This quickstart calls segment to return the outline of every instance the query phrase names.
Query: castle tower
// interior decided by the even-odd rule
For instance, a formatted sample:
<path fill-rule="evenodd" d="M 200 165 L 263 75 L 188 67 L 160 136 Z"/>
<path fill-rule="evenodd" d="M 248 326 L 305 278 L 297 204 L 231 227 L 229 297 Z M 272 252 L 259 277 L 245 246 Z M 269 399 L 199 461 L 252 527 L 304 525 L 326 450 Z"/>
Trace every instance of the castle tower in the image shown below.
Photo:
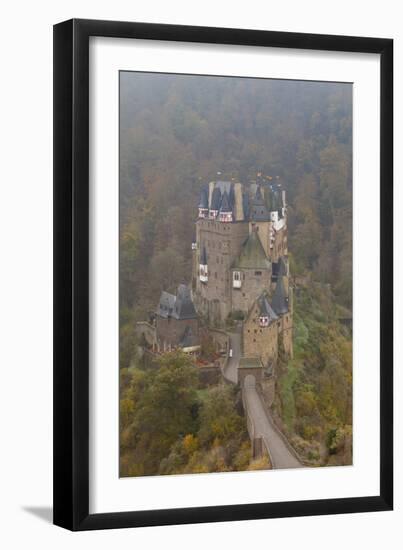
<path fill-rule="evenodd" d="M 255 196 L 251 199 L 249 211 L 250 227 L 250 231 L 257 227 L 259 237 L 266 255 L 269 258 L 271 254 L 272 222 L 271 224 L 270 213 L 262 193 L 262 188 L 259 184 L 256 189 Z"/>
<path fill-rule="evenodd" d="M 208 281 L 208 272 L 207 255 L 205 246 L 203 246 L 202 249 L 200 257 L 199 272 L 199 278 L 200 282 L 205 283 L 209 282 Z"/>
<path fill-rule="evenodd" d="M 198 214 L 199 218 L 207 218 L 209 213 L 208 196 L 207 191 L 204 187 L 202 190 L 198 207 Z"/>
<path fill-rule="evenodd" d="M 270 297 L 275 290 L 278 277 L 282 278 L 278 292 L 282 286 L 287 300 L 289 295 L 288 280 L 287 233 L 285 195 L 277 184 L 273 185 L 260 177 L 257 182 L 249 185 L 231 181 L 212 181 L 202 190 L 198 207 L 198 218 L 196 222 L 196 243 L 192 246 L 194 255 L 193 266 L 193 298 L 198 313 L 204 317 L 208 324 L 224 327 L 228 316 L 231 312 L 242 311 L 246 316 L 256 299 L 265 291 Z"/>
<path fill-rule="evenodd" d="M 221 205 L 219 215 L 219 221 L 224 223 L 228 223 L 233 221 L 233 214 L 232 209 L 230 206 L 230 202 L 229 197 L 226 191 L 224 191 L 224 193 L 222 197 Z"/>
<path fill-rule="evenodd" d="M 219 187 L 215 187 L 213 191 L 211 201 L 209 213 L 209 219 L 213 219 L 213 220 L 217 218 L 221 205 L 222 198 L 221 196 L 221 192 Z"/>

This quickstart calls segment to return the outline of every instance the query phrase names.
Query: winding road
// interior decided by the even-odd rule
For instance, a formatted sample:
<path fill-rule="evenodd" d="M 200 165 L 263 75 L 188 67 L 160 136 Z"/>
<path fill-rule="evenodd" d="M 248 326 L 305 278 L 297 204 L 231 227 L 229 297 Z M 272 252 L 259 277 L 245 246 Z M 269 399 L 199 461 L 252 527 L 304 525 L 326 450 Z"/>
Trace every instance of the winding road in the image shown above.
<path fill-rule="evenodd" d="M 268 448 L 273 468 L 278 469 L 297 468 L 302 467 L 302 465 L 290 448 L 281 434 L 274 424 L 269 412 L 264 405 L 256 387 L 255 377 L 250 376 L 245 379 L 244 387 L 242 389 L 244 401 L 254 425 L 255 437 L 262 437 L 267 448 Z M 232 350 L 232 356 L 229 360 L 223 372 L 224 377 L 229 381 L 235 384 L 238 382 L 237 370 L 241 354 L 241 335 L 238 333 L 230 333 L 230 346 Z"/>
<path fill-rule="evenodd" d="M 243 389 L 245 402 L 254 424 L 255 433 L 255 437 L 262 437 L 269 452 L 273 469 L 299 468 L 303 466 L 292 452 L 275 426 L 263 404 L 261 399 L 257 391 L 254 379 L 252 376 L 253 382 L 246 381 Z"/>
<path fill-rule="evenodd" d="M 233 356 L 229 358 L 228 362 L 223 372 L 224 377 L 229 381 L 237 385 L 238 379 L 238 373 L 237 371 L 239 362 L 241 355 L 241 333 L 229 333 L 230 339 L 230 347 L 232 351 Z"/>

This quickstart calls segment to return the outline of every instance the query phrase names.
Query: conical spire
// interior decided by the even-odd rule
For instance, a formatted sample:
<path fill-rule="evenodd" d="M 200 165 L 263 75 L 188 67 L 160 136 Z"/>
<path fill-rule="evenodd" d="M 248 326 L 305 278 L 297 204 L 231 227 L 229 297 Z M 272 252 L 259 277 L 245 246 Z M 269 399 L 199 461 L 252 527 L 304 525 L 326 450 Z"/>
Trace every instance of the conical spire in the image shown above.
<path fill-rule="evenodd" d="M 208 197 L 207 190 L 204 188 L 203 188 L 200 195 L 200 199 L 199 203 L 198 208 L 204 209 L 208 209 Z"/>
<path fill-rule="evenodd" d="M 227 213 L 233 212 L 232 211 L 232 210 L 229 203 L 229 197 L 226 191 L 224 191 L 224 193 L 222 197 L 220 212 Z"/>
<path fill-rule="evenodd" d="M 174 314 L 175 318 L 180 319 L 191 319 L 197 317 L 196 313 L 191 296 L 190 290 L 188 286 L 184 284 L 180 284 L 178 288 L 175 304 Z"/>
<path fill-rule="evenodd" d="M 260 312 L 260 316 L 264 317 L 268 317 L 270 321 L 275 320 L 278 318 L 276 314 L 270 305 L 267 296 L 265 292 L 259 297 L 258 302 Z"/>
<path fill-rule="evenodd" d="M 211 204 L 211 210 L 219 211 L 221 203 L 221 193 L 220 188 L 216 186 L 213 191 L 212 195 Z"/>
<path fill-rule="evenodd" d="M 263 198 L 260 185 L 258 185 L 256 190 L 255 197 L 252 199 L 250 207 L 250 219 L 253 221 L 267 221 L 269 218 L 269 213 L 266 206 L 265 202 Z"/>
<path fill-rule="evenodd" d="M 235 262 L 234 267 L 249 269 L 270 269 L 270 262 L 266 255 L 256 230 L 252 232 L 242 246 L 241 252 L 238 258 Z"/>

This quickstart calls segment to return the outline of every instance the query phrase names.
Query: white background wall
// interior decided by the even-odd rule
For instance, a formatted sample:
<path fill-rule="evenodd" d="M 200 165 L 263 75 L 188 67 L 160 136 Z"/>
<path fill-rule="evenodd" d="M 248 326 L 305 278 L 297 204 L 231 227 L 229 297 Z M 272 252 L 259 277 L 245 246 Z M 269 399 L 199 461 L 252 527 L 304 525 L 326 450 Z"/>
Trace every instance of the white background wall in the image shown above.
<path fill-rule="evenodd" d="M 395 293 L 396 315 L 395 345 L 396 445 L 396 503 L 394 512 L 386 513 L 256 521 L 73 534 L 50 525 L 51 488 L 52 424 L 51 396 L 52 343 L 52 24 L 72 17 L 267 29 L 271 30 L 388 37 L 395 38 L 395 84 L 396 142 L 395 183 L 402 180 L 402 160 L 398 152 L 402 150 L 403 44 L 402 12 L 398 1 L 386 0 L 380 3 L 366 0 L 328 2 L 310 0 L 266 1 L 251 0 L 237 4 L 234 0 L 205 0 L 198 2 L 177 0 L 144 2 L 69 0 L 29 2 L 25 0 L 2 5 L 1 46 L 0 126 L 1 134 L 0 248 L 1 252 L 0 319 L 1 326 L 0 367 L 2 375 L 0 387 L 1 450 L 0 459 L 0 543 L 3 548 L 86 548 L 90 545 L 99 548 L 176 548 L 247 548 L 254 543 L 262 547 L 274 547 L 307 549 L 374 548 L 402 548 L 403 510 L 401 464 L 403 460 L 401 374 L 400 365 L 403 358 L 402 329 L 402 293 L 396 284 Z M 396 264 L 395 281 L 403 278 L 401 211 L 403 207 L 403 192 L 395 185 Z"/>

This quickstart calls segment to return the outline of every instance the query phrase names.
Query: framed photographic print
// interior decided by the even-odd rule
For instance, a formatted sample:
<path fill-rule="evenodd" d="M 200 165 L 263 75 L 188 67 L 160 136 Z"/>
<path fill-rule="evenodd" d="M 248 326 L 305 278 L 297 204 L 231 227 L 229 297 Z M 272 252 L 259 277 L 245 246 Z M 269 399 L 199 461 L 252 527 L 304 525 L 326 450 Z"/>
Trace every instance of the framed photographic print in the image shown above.
<path fill-rule="evenodd" d="M 388 510 L 393 507 L 393 250 L 393 43 L 391 39 L 333 36 L 73 19 L 54 26 L 54 523 L 68 529 L 80 530 Z"/>

